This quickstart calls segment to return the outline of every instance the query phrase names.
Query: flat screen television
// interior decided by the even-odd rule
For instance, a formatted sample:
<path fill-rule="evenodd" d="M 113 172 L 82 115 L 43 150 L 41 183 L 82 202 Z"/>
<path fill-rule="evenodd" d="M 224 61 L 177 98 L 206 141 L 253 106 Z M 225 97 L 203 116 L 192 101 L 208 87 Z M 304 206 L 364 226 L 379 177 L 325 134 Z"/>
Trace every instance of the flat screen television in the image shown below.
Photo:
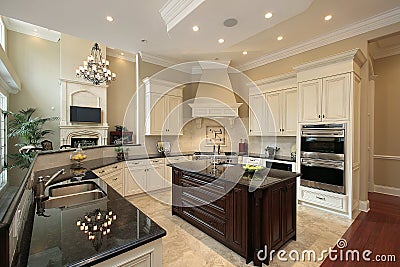
<path fill-rule="evenodd" d="M 70 106 L 70 121 L 73 122 L 82 122 L 97 123 L 101 123 L 101 108 L 84 107 L 78 106 Z"/>

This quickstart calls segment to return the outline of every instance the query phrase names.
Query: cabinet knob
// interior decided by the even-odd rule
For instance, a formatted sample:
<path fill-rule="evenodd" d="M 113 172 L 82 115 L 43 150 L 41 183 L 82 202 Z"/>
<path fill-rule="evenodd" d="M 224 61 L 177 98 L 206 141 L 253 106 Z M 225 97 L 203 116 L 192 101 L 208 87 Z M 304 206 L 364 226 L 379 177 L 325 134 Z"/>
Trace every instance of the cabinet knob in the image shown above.
<path fill-rule="evenodd" d="M 318 118 L 321 118 L 321 115 L 318 115 Z"/>
<path fill-rule="evenodd" d="M 284 132 L 284 129 L 282 129 L 282 132 Z"/>
<path fill-rule="evenodd" d="M 252 132 L 251 128 L 250 131 L 251 132 Z"/>
<path fill-rule="evenodd" d="M 321 116 L 324 118 L 325 118 L 325 115 Z"/>

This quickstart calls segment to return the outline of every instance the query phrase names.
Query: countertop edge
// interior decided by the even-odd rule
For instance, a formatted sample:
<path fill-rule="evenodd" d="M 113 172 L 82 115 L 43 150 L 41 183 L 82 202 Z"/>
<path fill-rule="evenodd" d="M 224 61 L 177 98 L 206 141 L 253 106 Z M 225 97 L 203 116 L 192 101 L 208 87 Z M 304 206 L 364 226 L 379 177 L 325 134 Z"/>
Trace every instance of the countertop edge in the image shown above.
<path fill-rule="evenodd" d="M 150 237 L 144 239 L 137 242 L 133 242 L 129 244 L 125 244 L 124 246 L 121 246 L 112 250 L 113 251 L 105 251 L 105 252 L 75 263 L 67 266 L 72 267 L 78 267 L 91 266 L 94 264 L 96 264 L 112 258 L 139 247 L 166 236 L 166 232 L 164 228 L 163 231 Z"/>

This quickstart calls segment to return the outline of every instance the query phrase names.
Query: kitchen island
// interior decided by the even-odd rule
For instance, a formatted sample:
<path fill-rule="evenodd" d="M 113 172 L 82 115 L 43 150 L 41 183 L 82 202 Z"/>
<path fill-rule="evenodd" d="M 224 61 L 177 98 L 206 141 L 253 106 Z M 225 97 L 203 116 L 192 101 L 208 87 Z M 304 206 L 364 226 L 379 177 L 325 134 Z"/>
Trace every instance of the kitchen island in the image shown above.
<path fill-rule="evenodd" d="M 270 250 L 277 250 L 291 240 L 296 238 L 296 184 L 297 178 L 300 174 L 281 170 L 267 169 L 260 170 L 252 174 L 245 172 L 241 165 L 231 165 L 227 164 L 217 165 L 210 164 L 206 161 L 194 161 L 170 165 L 173 169 L 173 182 L 172 195 L 173 201 L 172 214 L 177 215 L 244 257 L 247 263 L 253 261 L 254 265 L 261 266 L 262 262 L 268 264 Z"/>

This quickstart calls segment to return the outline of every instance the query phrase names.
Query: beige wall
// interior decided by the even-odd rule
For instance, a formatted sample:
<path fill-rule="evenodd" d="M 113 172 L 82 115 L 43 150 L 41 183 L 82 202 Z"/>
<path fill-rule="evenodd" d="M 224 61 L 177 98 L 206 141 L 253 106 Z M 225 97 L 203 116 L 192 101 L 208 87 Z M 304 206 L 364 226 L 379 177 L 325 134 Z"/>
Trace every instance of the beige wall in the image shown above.
<path fill-rule="evenodd" d="M 394 156 L 400 157 L 400 144 L 398 141 L 400 134 L 400 124 L 399 120 L 400 108 L 399 102 L 400 98 L 400 92 L 399 88 L 400 82 L 400 55 L 396 55 L 376 60 L 374 66 L 374 70 L 377 77 L 375 80 L 375 99 L 374 152 L 375 155 Z M 378 159 L 374 159 L 374 180 L 375 184 L 380 185 L 400 188 L 400 180 L 397 175 L 400 171 L 400 161 L 396 160 Z"/>
<path fill-rule="evenodd" d="M 110 69 L 117 74 L 117 79 L 111 83 L 107 89 L 107 99 L 108 119 L 108 123 L 110 127 L 110 131 L 115 130 L 114 125 L 124 125 L 124 118 L 126 110 L 136 90 L 136 74 L 135 76 L 136 69 L 135 62 L 133 62 L 114 57 L 108 56 L 107 58 L 110 62 Z M 127 129 L 130 131 L 134 131 L 136 129 Z"/>
<path fill-rule="evenodd" d="M 31 107 L 37 108 L 36 116 L 41 116 L 45 117 L 54 116 L 60 116 L 60 95 L 59 76 L 60 78 L 59 68 L 60 64 L 59 59 L 59 43 L 53 42 L 8 30 L 7 49 L 7 54 L 21 81 L 22 87 L 21 91 L 17 95 L 10 94 L 9 101 L 9 109 L 14 112 Z M 54 135 L 48 135 L 47 138 L 53 142 L 53 147 L 57 148 L 59 145 L 59 129 L 58 127 L 59 121 L 46 123 L 46 128 L 54 130 Z M 9 145 L 10 151 L 13 147 L 13 143 Z"/>

